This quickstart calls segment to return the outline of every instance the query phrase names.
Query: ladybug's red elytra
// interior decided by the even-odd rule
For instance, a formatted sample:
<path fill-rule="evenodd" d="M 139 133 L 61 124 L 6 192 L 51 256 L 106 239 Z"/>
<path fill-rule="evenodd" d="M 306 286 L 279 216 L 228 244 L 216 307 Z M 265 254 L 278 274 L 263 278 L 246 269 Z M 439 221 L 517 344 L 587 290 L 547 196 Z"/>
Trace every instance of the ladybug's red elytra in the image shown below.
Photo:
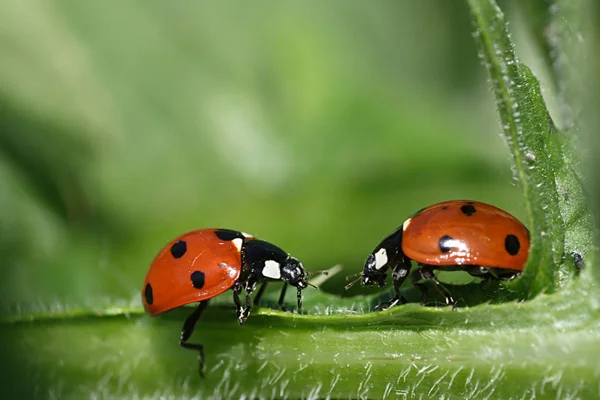
<path fill-rule="evenodd" d="M 200 375 L 203 376 L 204 359 L 203 346 L 199 344 L 187 343 L 197 322 L 206 308 L 210 299 L 232 288 L 239 325 L 243 324 L 249 316 L 252 305 L 251 295 L 260 282 L 261 286 L 253 301 L 257 305 L 268 281 L 283 281 L 284 285 L 279 298 L 279 305 L 282 309 L 284 298 L 288 284 L 297 288 L 298 311 L 302 306 L 301 291 L 308 286 L 307 275 L 302 264 L 277 246 L 244 233 L 226 229 L 202 229 L 186 233 L 169 242 L 158 254 L 151 265 L 145 279 L 142 294 L 142 301 L 147 312 L 152 316 L 190 303 L 199 302 L 195 311 L 186 319 L 181 332 L 180 346 L 199 352 L 199 361 Z M 246 294 L 244 305 L 239 297 L 243 290 Z"/>
<path fill-rule="evenodd" d="M 519 275 L 523 270 L 527 260 L 530 246 L 530 237 L 528 229 L 517 219 L 508 213 L 494 206 L 480 202 L 464 200 L 451 200 L 432 205 L 417 212 L 381 242 L 367 258 L 362 274 L 363 285 L 385 285 L 386 271 L 391 268 L 395 295 L 390 302 L 378 305 L 377 310 L 386 309 L 405 301 L 399 293 L 399 288 L 406 278 L 410 276 L 410 281 L 426 293 L 426 286 L 416 283 L 422 279 L 431 282 L 434 286 L 445 298 L 448 305 L 454 306 L 455 302 L 448 290 L 436 279 L 433 270 L 463 270 L 474 276 L 490 279 L 511 279 Z M 412 259 L 420 266 L 409 275 Z"/>

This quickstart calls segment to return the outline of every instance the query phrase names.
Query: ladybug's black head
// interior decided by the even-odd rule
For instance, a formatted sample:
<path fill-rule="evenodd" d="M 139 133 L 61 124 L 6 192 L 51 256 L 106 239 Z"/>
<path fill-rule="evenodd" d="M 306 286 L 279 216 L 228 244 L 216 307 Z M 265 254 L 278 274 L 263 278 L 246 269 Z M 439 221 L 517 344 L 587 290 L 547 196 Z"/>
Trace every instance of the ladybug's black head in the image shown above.
<path fill-rule="evenodd" d="M 384 286 L 387 275 L 385 272 L 390 268 L 394 269 L 399 264 L 408 264 L 410 267 L 410 262 L 402 253 L 401 248 L 403 227 L 399 227 L 384 239 L 367 258 L 363 269 L 362 278 L 363 285 L 370 286 L 378 285 L 380 287 Z"/>
<path fill-rule="evenodd" d="M 289 256 L 286 261 L 281 268 L 281 279 L 293 286 L 297 288 L 297 296 L 298 310 L 300 311 L 302 308 L 302 290 L 308 286 L 307 275 L 305 269 L 300 261 L 293 257 Z"/>
<path fill-rule="evenodd" d="M 281 268 L 281 279 L 291 285 L 300 289 L 304 289 L 308 286 L 307 279 L 307 275 L 303 266 L 301 262 L 295 258 L 290 256 L 287 259 Z"/>
<path fill-rule="evenodd" d="M 362 281 L 363 285 L 368 286 L 372 286 L 377 285 L 380 287 L 384 286 L 387 275 L 384 271 L 388 269 L 386 265 L 381 265 L 381 261 L 378 262 L 377 253 L 371 253 L 367 258 L 362 274 Z"/>

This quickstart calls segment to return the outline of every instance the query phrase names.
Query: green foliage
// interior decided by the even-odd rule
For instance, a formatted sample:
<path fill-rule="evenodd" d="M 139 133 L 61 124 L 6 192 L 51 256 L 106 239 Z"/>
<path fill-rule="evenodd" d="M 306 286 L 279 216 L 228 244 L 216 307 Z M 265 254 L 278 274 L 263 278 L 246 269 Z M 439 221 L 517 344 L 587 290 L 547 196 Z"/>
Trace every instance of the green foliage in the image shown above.
<path fill-rule="evenodd" d="M 101 396 L 154 396 L 158 394 L 178 398 L 193 395 L 236 398 L 243 396 L 281 397 L 392 398 L 405 395 L 437 398 L 442 394 L 451 398 L 507 398 L 525 394 L 551 398 L 566 396 L 592 398 L 597 394 L 595 385 L 589 384 L 597 379 L 597 322 L 597 315 L 590 315 L 583 297 L 587 292 L 569 290 L 562 296 L 541 296 L 528 303 L 479 306 L 455 311 L 411 305 L 381 313 L 347 313 L 323 315 L 309 304 L 309 309 L 321 315 L 298 315 L 263 309 L 257 310 L 242 328 L 237 327 L 233 310 L 216 307 L 208 310 L 199 338 L 212 345 L 207 355 L 208 371 L 205 382 L 197 378 L 196 355 L 179 349 L 176 339 L 182 321 L 190 310 L 176 310 L 156 320 L 142 317 L 140 310 L 109 316 L 86 315 L 57 317 L 45 322 L 11 324 L 0 336 L 4 354 L 21 355 L 19 368 L 2 377 L 9 380 L 23 376 L 36 377 L 36 384 L 60 398 L 79 397 L 92 393 Z M 330 305 L 340 300 L 329 296 Z"/>
<path fill-rule="evenodd" d="M 0 145 L 0 252 L 5 264 L 0 344 L 4 365 L 0 380 L 6 398 L 156 397 L 179 398 L 277 397 L 308 398 L 541 398 L 597 398 L 600 314 L 593 215 L 598 216 L 598 186 L 586 166 L 599 158 L 590 132 L 597 116 L 583 107 L 586 87 L 568 65 L 577 66 L 595 37 L 583 18 L 588 2 L 578 12 L 563 1 L 527 2 L 528 22 L 550 71 L 551 91 L 542 91 L 535 74 L 519 60 L 503 14 L 493 0 L 467 0 L 468 12 L 447 2 L 382 3 L 380 8 L 363 5 L 238 5 L 130 3 L 115 12 L 98 3 L 40 3 L 30 8 L 8 2 L 0 22 L 11 38 L 0 42 L 4 62 L 0 64 Z M 525 273 L 514 282 L 448 285 L 461 307 L 456 310 L 410 304 L 375 314 L 373 307 L 391 294 L 357 288 L 341 296 L 346 276 L 358 272 L 371 247 L 417 208 L 449 198 L 471 198 L 493 203 L 521 217 L 531 230 L 533 244 Z M 304 314 L 275 311 L 276 287 L 242 327 L 236 323 L 229 293 L 215 298 L 192 339 L 206 345 L 207 379 L 197 377 L 196 354 L 178 347 L 179 330 L 191 307 L 173 310 L 153 319 L 145 315 L 139 299 L 144 272 L 159 247 L 178 233 L 204 226 L 221 226 L 246 230 L 281 245 L 315 271 L 341 262 L 345 271 L 325 281 L 320 290 L 306 289 Z M 466 20 L 470 14 L 512 161 L 518 190 L 509 186 L 509 164 L 492 122 L 493 101 L 476 85 L 477 66 Z M 551 118 L 541 94 L 558 96 L 559 114 Z M 415 48 L 414 33 L 424 27 L 423 19 L 431 22 L 431 40 L 422 37 Z M 587 267 L 578 275 L 573 266 L 573 251 L 584 255 Z M 418 302 L 419 292 L 408 286 L 402 289 L 409 300 Z M 574 34 L 590 39 L 575 47 Z"/>
<path fill-rule="evenodd" d="M 550 158 L 544 145 L 551 131 L 551 121 L 542 98 L 538 82 L 529 69 L 518 61 L 508 34 L 502 12 L 498 7 L 488 1 L 469 1 L 475 23 L 478 42 L 481 48 L 482 57 L 489 73 L 506 139 L 513 155 L 517 177 L 525 196 L 528 216 L 533 234 L 528 265 L 519 282 L 519 286 L 533 295 L 545 290 L 553 290 L 555 283 L 555 270 L 560 264 L 564 243 L 564 226 L 559 210 L 554 173 L 550 165 Z"/>

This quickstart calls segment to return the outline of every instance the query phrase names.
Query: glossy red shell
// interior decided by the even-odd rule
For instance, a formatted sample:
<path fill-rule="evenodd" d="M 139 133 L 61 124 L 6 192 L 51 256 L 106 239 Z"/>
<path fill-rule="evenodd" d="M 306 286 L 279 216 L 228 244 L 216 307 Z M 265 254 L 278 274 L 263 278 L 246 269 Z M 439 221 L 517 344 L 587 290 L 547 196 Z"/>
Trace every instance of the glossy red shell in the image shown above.
<path fill-rule="evenodd" d="M 511 270 L 522 271 L 527 260 L 530 246 L 529 231 L 520 221 L 508 213 L 494 206 L 479 202 L 454 200 L 440 203 L 427 207 L 405 221 L 402 236 L 402 250 L 407 257 L 424 265 L 441 266 L 470 265 L 505 268 Z"/>
<path fill-rule="evenodd" d="M 142 300 L 148 313 L 154 315 L 187 304 L 212 298 L 231 288 L 239 278 L 242 268 L 241 252 L 237 245 L 241 246 L 242 240 L 248 240 L 252 237 L 233 240 L 223 240 L 216 235 L 217 229 L 203 229 L 186 233 L 169 242 L 158 254 L 151 265 L 144 282 L 142 293 Z M 173 244 L 184 240 L 186 249 L 183 255 L 177 259 L 172 253 Z M 198 271 L 203 274 L 203 285 L 199 288 L 194 286 L 191 276 Z"/>

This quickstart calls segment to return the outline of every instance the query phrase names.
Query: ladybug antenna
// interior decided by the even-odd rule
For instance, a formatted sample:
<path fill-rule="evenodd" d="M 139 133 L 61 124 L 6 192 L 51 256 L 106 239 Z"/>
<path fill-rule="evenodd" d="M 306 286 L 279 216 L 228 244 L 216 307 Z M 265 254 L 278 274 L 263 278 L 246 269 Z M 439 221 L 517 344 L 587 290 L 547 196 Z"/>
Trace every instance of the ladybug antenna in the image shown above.
<path fill-rule="evenodd" d="M 307 284 L 316 288 L 321 285 L 333 276 L 342 270 L 341 265 L 336 265 L 326 270 L 310 272 L 306 275 L 310 275 L 319 274 L 311 279 Z"/>
<path fill-rule="evenodd" d="M 308 285 L 320 291 L 320 288 L 317 286 L 309 282 L 307 282 Z"/>
<path fill-rule="evenodd" d="M 346 290 L 350 289 L 353 285 L 361 279 L 361 276 L 358 276 L 358 277 L 345 286 L 345 290 Z M 355 275 L 354 275 L 347 277 L 347 280 L 350 280 L 348 279 L 357 275 L 356 273 Z"/>
<path fill-rule="evenodd" d="M 358 272 L 356 273 L 345 277 L 346 281 L 349 281 L 354 278 L 360 275 L 361 273 L 362 272 Z"/>
<path fill-rule="evenodd" d="M 330 269 L 325 269 L 327 270 L 323 270 L 311 271 L 307 272 L 307 276 L 313 276 L 318 274 L 322 274 L 328 276 L 330 273 Z"/>

